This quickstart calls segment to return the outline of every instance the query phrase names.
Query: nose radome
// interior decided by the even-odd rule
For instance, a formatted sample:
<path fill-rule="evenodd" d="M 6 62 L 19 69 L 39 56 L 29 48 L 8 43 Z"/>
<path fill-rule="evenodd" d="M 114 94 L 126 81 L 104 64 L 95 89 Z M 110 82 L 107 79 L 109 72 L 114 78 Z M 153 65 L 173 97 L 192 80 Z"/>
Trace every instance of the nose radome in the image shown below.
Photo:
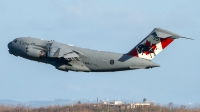
<path fill-rule="evenodd" d="M 9 50 L 11 48 L 12 42 L 9 42 L 7 46 L 8 46 Z"/>

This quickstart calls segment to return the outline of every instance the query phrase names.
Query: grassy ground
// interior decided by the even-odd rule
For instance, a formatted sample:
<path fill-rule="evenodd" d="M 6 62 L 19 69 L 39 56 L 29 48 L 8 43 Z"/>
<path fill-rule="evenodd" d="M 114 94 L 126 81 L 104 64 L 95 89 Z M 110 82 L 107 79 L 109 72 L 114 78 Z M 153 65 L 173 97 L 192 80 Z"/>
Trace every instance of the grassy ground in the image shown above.
<path fill-rule="evenodd" d="M 135 108 L 131 108 L 131 106 L 127 104 L 128 105 L 122 105 L 118 106 L 99 104 L 74 104 L 76 105 L 64 106 L 52 106 L 44 107 L 32 108 L 28 106 L 20 106 L 22 105 L 14 106 L 10 106 L 0 105 L 0 112 L 200 112 L 200 107 L 198 107 L 190 108 L 182 105 L 178 107 L 173 107 L 173 105 L 165 106 L 155 105 L 139 107 Z"/>

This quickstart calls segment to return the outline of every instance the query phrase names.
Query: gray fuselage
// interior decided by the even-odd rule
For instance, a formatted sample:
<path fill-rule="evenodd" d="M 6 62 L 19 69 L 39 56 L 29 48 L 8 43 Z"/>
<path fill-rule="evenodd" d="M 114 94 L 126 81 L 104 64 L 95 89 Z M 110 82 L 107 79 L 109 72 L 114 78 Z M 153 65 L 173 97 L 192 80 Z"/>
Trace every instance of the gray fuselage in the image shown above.
<path fill-rule="evenodd" d="M 110 52 L 100 51 L 82 48 L 64 44 L 55 41 L 51 41 L 43 40 L 35 38 L 27 37 L 20 37 L 9 43 L 8 46 L 10 54 L 14 54 L 13 55 L 22 57 L 27 59 L 36 61 L 50 64 L 56 67 L 57 69 L 65 71 L 71 70 L 74 71 L 95 72 L 99 72 L 118 71 L 127 70 L 138 69 L 142 69 L 155 67 L 159 67 L 159 65 L 149 60 L 144 59 L 128 55 L 129 54 L 123 54 Z M 52 45 L 49 48 L 48 45 Z M 55 51 L 52 50 L 55 49 Z"/>

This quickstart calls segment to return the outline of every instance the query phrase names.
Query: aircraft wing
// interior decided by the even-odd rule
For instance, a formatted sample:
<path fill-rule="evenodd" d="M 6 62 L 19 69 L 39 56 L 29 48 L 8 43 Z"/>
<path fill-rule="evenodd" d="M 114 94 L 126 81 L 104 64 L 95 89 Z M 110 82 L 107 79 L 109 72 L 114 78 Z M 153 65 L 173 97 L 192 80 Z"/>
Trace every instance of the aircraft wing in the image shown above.
<path fill-rule="evenodd" d="M 48 51 L 48 57 L 57 58 L 66 58 L 79 57 L 83 57 L 87 58 L 87 56 L 83 53 L 77 50 L 69 48 L 70 47 L 63 46 L 63 45 L 56 42 L 52 42 L 51 45 L 47 45 Z"/>
<path fill-rule="evenodd" d="M 51 58 L 63 58 L 67 60 L 71 60 L 68 63 L 70 66 L 63 64 L 59 65 L 61 64 L 55 65 L 57 69 L 62 70 L 68 70 L 68 69 L 76 71 L 78 71 L 76 70 L 88 72 L 91 71 L 78 57 L 88 57 L 85 54 L 69 46 L 64 45 L 56 42 L 55 41 L 51 42 L 53 43 L 47 44 L 48 51 L 48 55 L 47 56 Z"/>

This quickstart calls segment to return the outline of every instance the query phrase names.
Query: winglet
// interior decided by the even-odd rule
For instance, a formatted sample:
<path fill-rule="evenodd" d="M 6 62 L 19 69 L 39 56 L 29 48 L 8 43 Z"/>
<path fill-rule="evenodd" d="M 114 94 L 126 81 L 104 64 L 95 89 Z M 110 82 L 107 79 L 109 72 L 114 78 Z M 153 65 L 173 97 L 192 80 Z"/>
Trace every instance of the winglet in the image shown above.
<path fill-rule="evenodd" d="M 60 48 L 58 48 L 54 54 L 53 57 L 58 57 L 59 56 Z"/>

